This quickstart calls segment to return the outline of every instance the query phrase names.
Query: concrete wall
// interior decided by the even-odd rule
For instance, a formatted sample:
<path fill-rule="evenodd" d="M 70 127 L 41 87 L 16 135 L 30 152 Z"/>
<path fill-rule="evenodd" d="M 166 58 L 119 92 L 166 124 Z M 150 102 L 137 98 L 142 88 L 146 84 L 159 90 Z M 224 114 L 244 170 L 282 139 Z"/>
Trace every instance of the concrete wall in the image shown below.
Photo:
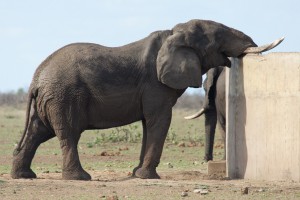
<path fill-rule="evenodd" d="M 227 70 L 227 153 L 227 175 L 232 178 L 239 178 L 269 180 L 292 180 L 300 182 L 300 53 L 272 53 L 265 55 L 249 55 L 240 60 L 234 58 L 231 70 Z"/>

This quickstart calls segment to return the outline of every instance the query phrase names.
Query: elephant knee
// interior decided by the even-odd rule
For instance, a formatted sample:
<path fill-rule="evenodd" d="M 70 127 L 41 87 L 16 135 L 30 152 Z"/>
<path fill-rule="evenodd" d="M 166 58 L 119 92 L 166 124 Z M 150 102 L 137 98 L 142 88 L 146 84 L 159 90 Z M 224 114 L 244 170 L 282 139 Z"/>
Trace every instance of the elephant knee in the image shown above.
<path fill-rule="evenodd" d="M 48 132 L 47 129 L 41 120 L 37 119 L 35 119 L 32 124 L 32 131 L 35 133 L 44 133 Z"/>
<path fill-rule="evenodd" d="M 54 133 L 49 130 L 40 119 L 35 119 L 33 120 L 32 120 L 29 126 L 27 131 L 28 139 L 35 143 L 42 143 L 55 136 Z"/>

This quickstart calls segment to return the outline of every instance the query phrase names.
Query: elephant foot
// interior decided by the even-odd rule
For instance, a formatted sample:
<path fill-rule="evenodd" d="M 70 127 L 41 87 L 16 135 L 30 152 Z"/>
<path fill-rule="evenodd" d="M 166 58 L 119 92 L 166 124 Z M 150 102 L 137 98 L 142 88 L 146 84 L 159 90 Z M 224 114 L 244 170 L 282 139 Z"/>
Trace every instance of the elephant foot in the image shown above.
<path fill-rule="evenodd" d="M 20 178 L 28 179 L 37 178 L 36 174 L 30 169 L 25 169 L 27 170 L 22 169 L 16 170 L 13 169 L 11 172 L 11 177 L 14 179 L 22 179 Z"/>
<path fill-rule="evenodd" d="M 207 162 L 213 160 L 213 157 L 211 156 L 207 156 L 207 154 L 204 158 L 205 161 Z"/>
<path fill-rule="evenodd" d="M 136 171 L 140 168 L 142 167 L 140 165 L 136 167 L 133 169 L 132 177 L 138 177 L 136 175 Z"/>
<path fill-rule="evenodd" d="M 133 171 L 133 175 L 139 178 L 144 179 L 160 179 L 160 177 L 157 173 L 155 169 L 154 169 L 139 168 L 135 171 Z"/>
<path fill-rule="evenodd" d="M 86 171 L 82 169 L 83 170 L 63 170 L 62 175 L 62 179 L 67 180 L 91 180 L 91 176 Z"/>

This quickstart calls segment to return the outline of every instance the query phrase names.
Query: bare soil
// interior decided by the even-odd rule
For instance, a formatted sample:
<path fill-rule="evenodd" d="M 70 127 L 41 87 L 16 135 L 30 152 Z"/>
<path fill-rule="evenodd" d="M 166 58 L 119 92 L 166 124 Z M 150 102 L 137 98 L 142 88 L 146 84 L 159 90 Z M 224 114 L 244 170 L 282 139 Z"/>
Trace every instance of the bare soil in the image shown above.
<path fill-rule="evenodd" d="M 91 181 L 71 181 L 61 180 L 61 173 L 50 173 L 46 172 L 37 174 L 39 178 L 30 180 L 22 179 L 11 179 L 8 173 L 0 175 L 0 193 L 1 199 L 115 199 L 156 199 L 160 198 L 165 200 L 172 199 L 252 199 L 300 199 L 300 184 L 286 181 L 280 182 L 240 180 L 229 180 L 223 179 L 213 180 L 206 175 L 205 171 L 200 171 L 168 170 L 160 171 L 161 179 L 157 180 L 132 178 L 130 172 L 126 170 L 117 170 L 110 169 L 102 171 L 89 171 L 93 178 Z"/>

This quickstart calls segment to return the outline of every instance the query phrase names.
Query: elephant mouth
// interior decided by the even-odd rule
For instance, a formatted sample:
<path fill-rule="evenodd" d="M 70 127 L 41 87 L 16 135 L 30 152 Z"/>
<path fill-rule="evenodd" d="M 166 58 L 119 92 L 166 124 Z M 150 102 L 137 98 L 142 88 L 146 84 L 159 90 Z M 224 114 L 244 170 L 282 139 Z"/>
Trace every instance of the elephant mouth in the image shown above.
<path fill-rule="evenodd" d="M 231 62 L 229 58 L 231 56 L 229 56 L 224 52 L 223 51 L 222 56 L 224 60 L 224 66 L 226 66 L 230 68 L 231 66 Z"/>

